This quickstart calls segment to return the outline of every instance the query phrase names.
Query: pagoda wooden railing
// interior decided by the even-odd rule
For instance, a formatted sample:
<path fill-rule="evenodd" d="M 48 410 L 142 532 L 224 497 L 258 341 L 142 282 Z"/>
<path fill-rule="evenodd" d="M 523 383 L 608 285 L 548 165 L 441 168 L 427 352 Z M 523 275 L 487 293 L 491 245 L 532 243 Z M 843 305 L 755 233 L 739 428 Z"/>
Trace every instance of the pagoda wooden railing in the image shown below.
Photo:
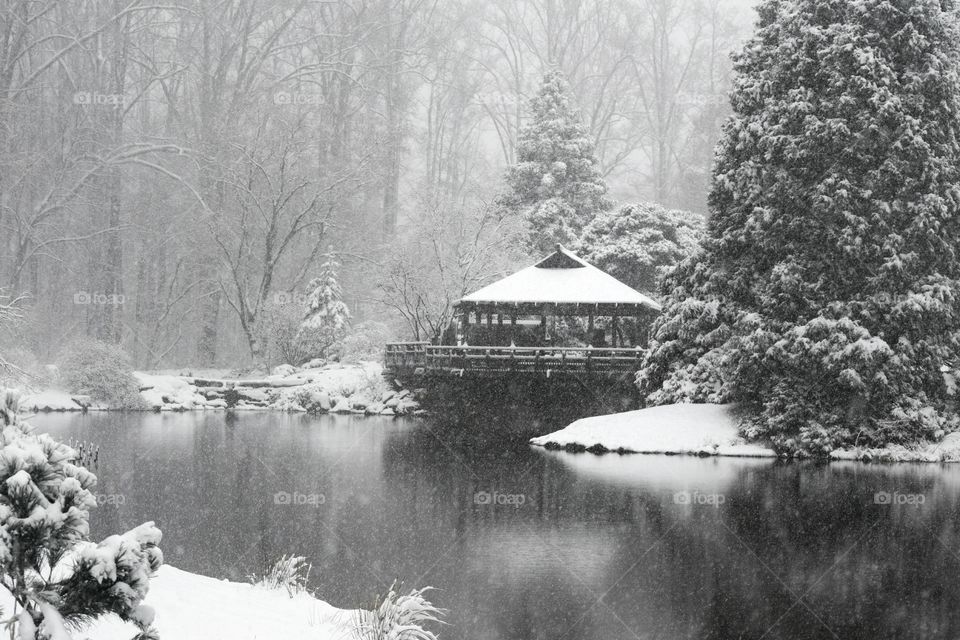
<path fill-rule="evenodd" d="M 432 344 L 428 342 L 400 342 L 396 343 L 387 343 L 385 351 L 385 364 L 388 369 L 399 370 L 413 369 L 424 366 L 425 356 L 425 349 Z"/>
<path fill-rule="evenodd" d="M 524 347 L 453 346 L 439 346 L 426 343 L 393 343 L 387 345 L 385 363 L 388 369 L 395 374 L 414 372 L 418 369 L 427 374 L 446 373 L 457 375 L 470 375 L 491 376 L 517 374 L 530 374 L 547 376 L 569 374 L 619 375 L 640 369 L 646 350 L 638 348 Z"/>

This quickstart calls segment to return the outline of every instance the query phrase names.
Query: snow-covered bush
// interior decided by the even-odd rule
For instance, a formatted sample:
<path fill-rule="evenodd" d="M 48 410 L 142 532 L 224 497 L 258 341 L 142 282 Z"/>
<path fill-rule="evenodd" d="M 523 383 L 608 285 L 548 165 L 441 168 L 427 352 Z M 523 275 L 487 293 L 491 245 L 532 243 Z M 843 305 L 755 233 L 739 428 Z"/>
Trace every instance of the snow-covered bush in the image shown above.
<path fill-rule="evenodd" d="M 262 332 L 261 342 L 266 346 L 266 354 L 267 362 L 271 364 L 291 364 L 298 365 L 312 358 L 311 351 L 300 337 L 300 328 L 304 315 L 304 307 L 291 301 L 267 305 L 261 313 L 261 319 L 260 328 Z"/>
<path fill-rule="evenodd" d="M 133 374 L 133 369 L 126 353 L 118 346 L 85 337 L 70 344 L 61 358 L 59 365 L 61 383 L 69 392 L 88 395 L 95 401 L 104 403 L 115 409 L 138 409 L 144 407 L 139 392 L 139 384 Z"/>
<path fill-rule="evenodd" d="M 356 362 L 368 360 L 382 360 L 386 343 L 393 338 L 393 333 L 387 325 L 381 322 L 370 321 L 354 325 L 347 336 L 343 338 L 341 346 L 341 362 Z"/>
<path fill-rule="evenodd" d="M 78 463 L 77 451 L 44 435 L 36 435 L 19 419 L 17 394 L 10 390 L 0 390 L 0 579 L 0 583 L 11 594 L 16 610 L 5 613 L 17 619 L 10 628 L 20 640 L 69 640 L 68 627 L 76 627 L 98 617 L 112 613 L 141 627 L 140 639 L 156 638 L 152 627 L 153 611 L 141 603 L 149 588 L 149 580 L 162 563 L 161 533 L 150 521 L 122 535 L 112 535 L 98 544 L 88 541 L 88 510 L 97 504 L 91 493 L 97 478 Z"/>
<path fill-rule="evenodd" d="M 660 274 L 696 252 L 705 231 L 705 221 L 701 215 L 679 210 L 671 210 L 652 203 L 626 204 L 616 210 L 603 212 L 587 225 L 576 246 L 577 253 L 591 263 L 639 291 L 654 292 Z"/>
<path fill-rule="evenodd" d="M 271 589 L 284 589 L 291 597 L 296 594 L 306 592 L 311 567 L 304 556 L 284 555 L 274 564 L 266 575 L 252 580 L 256 585 Z"/>
<path fill-rule="evenodd" d="M 436 634 L 423 628 L 424 624 L 439 622 L 444 611 L 433 606 L 424 595 L 430 588 L 414 590 L 404 596 L 398 592 L 399 586 L 394 581 L 385 597 L 377 599 L 371 611 L 360 610 L 358 614 L 358 626 L 360 637 L 366 640 L 437 640 Z"/>
<path fill-rule="evenodd" d="M 960 130 L 960 43 L 956 13 L 939 3 L 902 0 L 796 0 L 787 12 L 779 0 L 760 4 L 758 29 L 736 61 L 736 83 L 731 98 L 734 112 L 718 145 L 710 203 L 711 215 L 703 251 L 685 261 L 662 285 L 665 308 L 654 329 L 653 349 L 638 380 L 649 402 L 735 401 L 756 413 L 745 432 L 752 437 L 769 437 L 783 451 L 821 453 L 839 445 L 873 446 L 938 437 L 959 426 L 942 369 L 960 357 Z"/>

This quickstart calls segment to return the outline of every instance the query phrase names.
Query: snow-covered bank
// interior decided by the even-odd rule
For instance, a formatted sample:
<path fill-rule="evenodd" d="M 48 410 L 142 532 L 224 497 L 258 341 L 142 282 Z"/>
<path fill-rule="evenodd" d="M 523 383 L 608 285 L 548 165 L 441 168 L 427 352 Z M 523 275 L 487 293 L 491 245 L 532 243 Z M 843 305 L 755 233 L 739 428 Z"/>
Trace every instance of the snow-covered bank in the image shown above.
<path fill-rule="evenodd" d="M 838 461 L 891 462 L 960 462 L 960 433 L 952 433 L 945 436 L 943 440 L 937 443 L 921 443 L 913 446 L 889 445 L 883 448 L 864 448 L 838 449 L 830 453 L 830 459 Z"/>
<path fill-rule="evenodd" d="M 532 439 L 532 444 L 549 448 L 561 448 L 599 452 L 612 451 L 627 453 L 643 453 L 775 457 L 776 453 L 768 447 L 746 442 L 738 433 L 739 420 L 731 405 L 691 404 L 676 404 L 649 408 L 628 412 L 581 419 L 559 431 Z"/>
<path fill-rule="evenodd" d="M 165 564 L 151 581 L 149 592 L 144 602 L 156 611 L 155 625 L 161 638 L 188 640 L 339 640 L 357 636 L 358 611 L 338 609 L 306 593 L 289 594 L 284 590 L 220 580 L 187 572 Z M 137 631 L 134 626 L 114 617 L 99 620 L 77 635 L 90 640 L 129 640 Z"/>
<path fill-rule="evenodd" d="M 271 375 L 253 379 L 141 372 L 134 373 L 140 384 L 140 394 L 147 409 L 157 411 L 179 411 L 224 409 L 231 405 L 238 410 L 269 410 L 396 415 L 408 415 L 418 413 L 420 409 L 412 391 L 393 389 L 383 378 L 383 365 L 374 361 L 354 364 L 331 363 L 297 368 L 287 365 L 275 368 Z M 25 394 L 21 401 L 21 408 L 32 411 L 59 411 L 110 410 L 105 406 L 92 403 L 89 398 L 57 390 L 45 390 L 38 393 Z"/>
<path fill-rule="evenodd" d="M 762 444 L 746 442 L 739 434 L 739 419 L 732 405 L 692 404 L 675 404 L 654 407 L 628 412 L 581 419 L 559 431 L 532 439 L 531 444 L 547 448 L 574 451 L 663 454 L 676 454 L 763 457 L 776 457 L 776 451 Z M 885 462 L 960 462 L 960 433 L 948 434 L 940 443 L 920 443 L 914 446 L 890 445 L 884 448 L 862 449 L 838 449 L 830 453 L 830 459 Z"/>

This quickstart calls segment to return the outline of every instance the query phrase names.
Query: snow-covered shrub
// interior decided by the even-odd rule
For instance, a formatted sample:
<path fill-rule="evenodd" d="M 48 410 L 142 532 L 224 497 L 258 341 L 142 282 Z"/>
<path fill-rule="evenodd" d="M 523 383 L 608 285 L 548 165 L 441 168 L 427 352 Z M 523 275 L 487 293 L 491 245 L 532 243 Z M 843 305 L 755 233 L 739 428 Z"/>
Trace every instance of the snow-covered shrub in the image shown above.
<path fill-rule="evenodd" d="M 289 555 L 284 555 L 273 565 L 268 573 L 262 577 L 252 580 L 256 585 L 271 589 L 284 589 L 291 597 L 296 594 L 306 592 L 310 572 L 312 567 L 303 556 Z"/>
<path fill-rule="evenodd" d="M 414 590 L 404 596 L 398 592 L 399 586 L 394 581 L 385 597 L 376 599 L 372 611 L 362 610 L 358 612 L 358 626 L 360 637 L 366 640 L 437 640 L 436 634 L 423 628 L 424 624 L 440 622 L 440 618 L 445 612 L 432 605 L 424 595 L 430 588 Z"/>
<path fill-rule="evenodd" d="M 91 493 L 97 478 L 79 464 L 76 451 L 46 435 L 36 435 L 19 419 L 17 394 L 9 389 L 0 391 L 0 529 L 0 584 L 7 589 L 21 611 L 15 625 L 20 640 L 70 639 L 67 628 L 80 625 L 100 616 L 114 614 L 141 627 L 141 639 L 156 638 L 152 627 L 153 611 L 141 603 L 149 588 L 149 580 L 162 563 L 163 557 L 159 547 L 161 534 L 151 521 L 121 535 L 113 535 L 98 543 L 89 542 L 88 510 L 97 504 Z"/>
<path fill-rule="evenodd" d="M 353 363 L 363 361 L 374 360 L 378 361 L 382 359 L 386 343 L 393 338 L 393 333 L 387 325 L 381 322 L 369 321 L 353 326 L 349 334 L 343 338 L 341 345 L 341 361 Z"/>
<path fill-rule="evenodd" d="M 667 209 L 655 203 L 626 204 L 616 210 L 602 212 L 587 225 L 575 248 L 581 257 L 639 291 L 654 292 L 660 274 L 696 252 L 705 231 L 705 221 L 701 215 L 685 211 Z"/>
<path fill-rule="evenodd" d="M 143 407 L 143 402 L 139 394 L 139 384 L 133 374 L 133 369 L 126 353 L 118 346 L 85 337 L 70 344 L 61 358 L 59 365 L 61 383 L 69 392 L 88 395 L 96 402 L 101 402 L 118 409 L 138 409 Z"/>
<path fill-rule="evenodd" d="M 758 30 L 737 59 L 732 115 L 717 149 L 710 203 L 711 215 L 703 250 L 683 263 L 662 285 L 665 308 L 655 327 L 652 351 L 638 380 L 649 402 L 734 401 L 755 412 L 745 434 L 772 438 L 776 446 L 787 452 L 821 453 L 839 445 L 877 446 L 939 436 L 959 425 L 941 369 L 960 357 L 960 128 L 960 43 L 956 12 L 939 3 L 902 0 L 796 0 L 786 12 L 778 0 L 760 4 Z"/>

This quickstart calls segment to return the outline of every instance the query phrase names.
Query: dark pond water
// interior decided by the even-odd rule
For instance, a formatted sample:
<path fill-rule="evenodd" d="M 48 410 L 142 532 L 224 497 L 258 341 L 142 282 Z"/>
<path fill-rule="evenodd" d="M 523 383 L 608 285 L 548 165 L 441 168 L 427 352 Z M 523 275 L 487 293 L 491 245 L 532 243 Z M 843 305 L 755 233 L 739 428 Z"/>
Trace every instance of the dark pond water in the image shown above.
<path fill-rule="evenodd" d="M 450 611 L 441 639 L 574 640 L 824 638 L 960 638 L 960 466 L 775 463 L 761 460 L 571 454 L 529 448 L 520 440 L 496 447 L 472 437 L 481 424 L 450 431 L 431 423 L 368 418 L 209 413 L 170 415 L 45 415 L 32 421 L 41 431 L 98 444 L 101 505 L 92 516 L 94 535 L 113 533 L 154 518 L 163 530 L 166 561 L 183 569 L 238 580 L 262 571 L 283 554 L 305 554 L 313 565 L 312 585 L 321 597 L 343 608 L 368 603 L 398 577 L 408 586 L 434 585 L 433 601 Z"/>

